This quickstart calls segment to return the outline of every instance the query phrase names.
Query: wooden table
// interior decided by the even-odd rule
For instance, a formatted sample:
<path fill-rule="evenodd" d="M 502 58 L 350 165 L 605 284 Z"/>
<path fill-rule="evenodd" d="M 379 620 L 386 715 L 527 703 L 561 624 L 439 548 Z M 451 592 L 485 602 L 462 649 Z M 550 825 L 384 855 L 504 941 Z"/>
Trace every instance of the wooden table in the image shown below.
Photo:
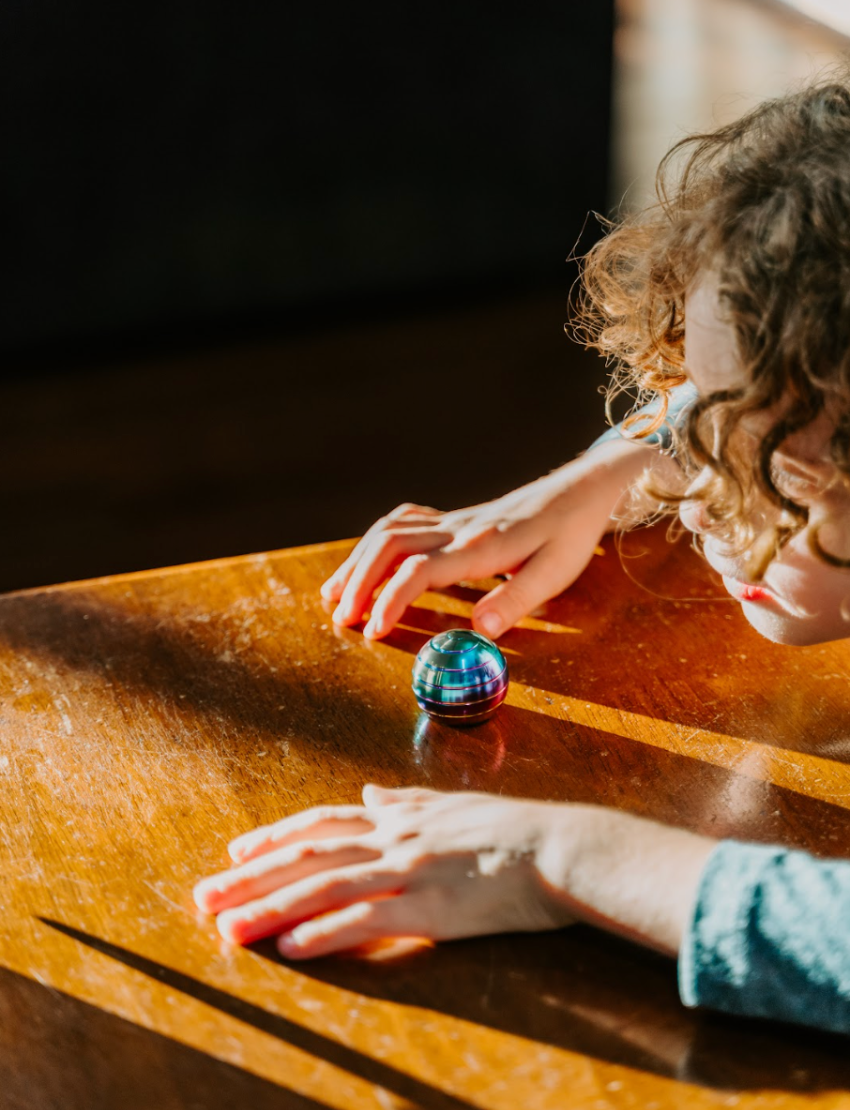
<path fill-rule="evenodd" d="M 420 719 L 408 685 L 413 656 L 428 635 L 465 622 L 480 589 L 468 584 L 422 598 L 392 637 L 377 645 L 333 626 L 317 586 L 349 548 L 341 543 L 69 585 L 0 597 L 3 817 L 0 940 L 0 1106 L 5 1110 L 292 1108 L 622 1108 L 850 1106 L 850 1045 L 846 1039 L 685 1010 L 678 1001 L 673 963 L 583 926 L 551 934 L 505 936 L 445 944 L 392 962 L 344 958 L 287 966 L 268 942 L 249 950 L 230 950 L 190 901 L 194 879 L 226 864 L 226 841 L 254 825 L 319 802 L 356 800 L 364 780 L 600 802 L 716 834 L 782 841 L 833 854 L 850 854 L 850 649 L 845 643 L 797 650 L 766 644 L 749 629 L 691 552 L 650 530 L 627 538 L 622 567 L 611 541 L 572 590 L 503 638 L 513 680 L 507 703 L 488 724 L 459 732 Z"/>

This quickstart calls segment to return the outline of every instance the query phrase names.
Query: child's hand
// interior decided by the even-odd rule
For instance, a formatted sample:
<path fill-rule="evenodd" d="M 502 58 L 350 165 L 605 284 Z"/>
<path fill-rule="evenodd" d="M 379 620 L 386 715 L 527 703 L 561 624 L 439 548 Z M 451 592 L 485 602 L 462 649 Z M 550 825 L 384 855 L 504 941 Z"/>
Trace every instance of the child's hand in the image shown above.
<path fill-rule="evenodd" d="M 539 605 L 567 588 L 581 574 L 609 523 L 613 509 L 644 464 L 649 449 L 623 441 L 598 448 L 545 477 L 492 502 L 449 512 L 408 504 L 402 505 L 373 525 L 348 558 L 321 587 L 324 598 L 339 602 L 332 618 L 341 625 L 354 625 L 371 608 L 371 615 L 363 634 L 377 639 L 389 633 L 408 605 L 428 589 L 445 587 L 464 579 L 480 579 L 501 574 L 512 575 L 475 604 L 472 626 L 494 639 Z M 384 588 L 373 605 L 374 592 L 384 583 Z"/>
<path fill-rule="evenodd" d="M 438 940 L 510 931 L 541 931 L 584 919 L 671 954 L 677 951 L 693 905 L 699 877 L 714 841 L 605 807 L 566 803 L 549 803 L 475 793 L 441 793 L 419 788 L 392 790 L 370 785 L 363 789 L 363 806 L 331 806 L 308 810 L 239 837 L 229 845 L 235 868 L 202 880 L 194 890 L 199 909 L 218 914 L 218 929 L 226 940 L 242 944 L 276 934 L 280 951 L 290 958 L 308 958 L 348 949 L 379 939 L 412 936 Z"/>
<path fill-rule="evenodd" d="M 350 948 L 381 938 L 417 935 L 436 940 L 498 932 L 544 930 L 567 924 L 571 919 L 544 870 L 558 850 L 554 822 L 561 807 L 545 803 L 469 793 L 442 794 L 422 789 L 389 790 L 369 785 L 363 791 L 364 805 L 314 808 L 233 840 L 229 851 L 237 867 L 199 882 L 194 897 L 201 911 L 218 913 L 218 928 L 225 939 L 240 944 L 280 933 L 278 947 L 288 957 L 308 958 Z"/>

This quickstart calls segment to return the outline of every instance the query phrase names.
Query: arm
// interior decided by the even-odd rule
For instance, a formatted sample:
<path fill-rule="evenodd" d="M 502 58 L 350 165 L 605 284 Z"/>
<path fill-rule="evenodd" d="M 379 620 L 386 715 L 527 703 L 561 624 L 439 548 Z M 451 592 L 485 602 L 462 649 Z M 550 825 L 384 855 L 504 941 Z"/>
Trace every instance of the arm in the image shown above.
<path fill-rule="evenodd" d="M 235 867 L 199 882 L 194 897 L 200 910 L 218 914 L 218 929 L 226 940 L 240 944 L 277 934 L 280 953 L 293 960 L 322 956 L 388 938 L 415 936 L 438 940 L 500 932 L 548 930 L 582 920 L 679 959 L 680 992 L 686 1005 L 703 1005 L 733 1013 L 795 1022 L 850 1034 L 850 861 L 822 860 L 776 847 L 713 840 L 604 807 L 532 801 L 469 793 L 442 794 L 419 788 L 391 790 L 369 785 L 364 790 L 364 805 L 310 809 L 240 837 L 229 846 Z"/>
<path fill-rule="evenodd" d="M 651 455 L 646 457 L 644 469 L 654 484 L 662 489 L 675 490 L 682 485 L 682 471 L 677 461 L 677 429 L 682 425 L 698 396 L 694 387 L 688 382 L 673 389 L 669 397 L 664 423 L 655 431 L 641 439 L 631 441 L 635 446 L 640 445 L 654 449 Z M 657 502 L 632 485 L 624 494 L 611 516 L 609 530 L 639 523 L 656 512 L 658 508 Z M 624 437 L 622 423 L 610 428 L 595 441 L 590 450 L 610 442 L 622 441 Z M 653 418 L 658 411 L 660 402 L 656 400 L 646 405 L 636 414 L 637 418 Z"/>
<path fill-rule="evenodd" d="M 629 491 L 647 468 L 652 469 L 662 484 L 675 479 L 676 463 L 649 443 L 625 440 L 613 428 L 583 455 L 550 474 L 492 502 L 448 512 L 411 504 L 401 505 L 369 530 L 348 558 L 321 588 L 324 598 L 338 603 L 332 619 L 340 625 L 354 625 L 371 612 L 363 634 L 374 639 L 388 634 L 407 606 L 426 590 L 442 588 L 464 579 L 481 579 L 499 575 L 511 576 L 477 602 L 472 615 L 473 627 L 494 639 L 545 601 L 566 589 L 583 572 L 602 536 L 624 516 L 631 519 L 648 508 L 631 500 Z M 383 589 L 374 603 L 375 592 L 383 585 Z"/>

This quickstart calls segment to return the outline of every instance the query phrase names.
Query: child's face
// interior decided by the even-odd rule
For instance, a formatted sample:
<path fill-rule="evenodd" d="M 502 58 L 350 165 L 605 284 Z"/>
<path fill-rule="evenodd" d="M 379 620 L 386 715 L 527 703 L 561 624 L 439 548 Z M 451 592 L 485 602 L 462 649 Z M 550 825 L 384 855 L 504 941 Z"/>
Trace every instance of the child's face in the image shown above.
<path fill-rule="evenodd" d="M 824 414 L 806 428 L 788 438 L 774 457 L 776 486 L 809 510 L 809 525 L 793 537 L 769 565 L 762 581 L 756 586 L 748 582 L 745 556 L 731 556 L 707 527 L 700 502 L 686 501 L 680 507 L 680 516 L 687 529 L 704 534 L 704 551 L 709 564 L 722 575 L 726 590 L 741 603 L 745 617 L 762 635 L 776 642 L 799 645 L 817 643 L 850 636 L 850 570 L 829 566 L 808 547 L 811 531 L 822 525 L 817 535 L 824 549 L 841 558 L 850 558 L 850 491 L 838 478 L 829 457 L 830 420 Z M 686 364 L 688 375 L 701 395 L 743 385 L 743 375 L 732 326 L 721 319 L 716 280 L 707 278 L 691 290 L 686 305 Z M 767 413 L 745 416 L 740 434 L 744 451 L 751 440 L 753 457 L 758 443 L 775 418 Z M 767 501 L 759 508 L 759 525 L 775 523 L 782 512 Z M 694 491 L 712 475 L 706 470 L 688 488 Z"/>

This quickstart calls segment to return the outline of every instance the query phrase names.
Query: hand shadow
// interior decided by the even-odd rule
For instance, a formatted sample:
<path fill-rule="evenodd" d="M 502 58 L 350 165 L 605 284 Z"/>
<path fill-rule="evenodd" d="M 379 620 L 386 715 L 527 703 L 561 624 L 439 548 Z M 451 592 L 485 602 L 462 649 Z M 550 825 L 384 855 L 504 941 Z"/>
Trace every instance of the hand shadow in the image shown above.
<path fill-rule="evenodd" d="M 846 1038 L 780 1024 L 738 1019 L 684 1009 L 678 998 L 674 961 L 582 925 L 551 933 L 487 937 L 441 944 L 395 960 L 348 956 L 291 964 L 304 974 L 347 991 L 444 1014 L 539 1043 L 663 1077 L 723 1090 L 770 1089 L 801 1092 L 850 1089 L 850 1066 Z M 274 962 L 281 960 L 270 941 L 256 948 Z"/>
<path fill-rule="evenodd" d="M 727 1090 L 772 1089 L 803 1093 L 850 1089 L 850 1067 L 845 1038 L 789 1026 L 730 1018 L 685 1010 L 678 1001 L 673 961 L 582 925 L 550 933 L 495 936 L 442 944 L 400 959 L 378 961 L 350 956 L 295 964 L 299 973 L 344 991 L 448 1015 L 530 1041 L 683 1082 Z M 470 1104 L 305 1026 L 111 942 L 55 920 L 40 918 L 43 924 L 169 987 L 348 1071 L 432 1110 L 462 1110 Z M 251 946 L 256 953 L 275 963 L 283 963 L 271 939 Z"/>

